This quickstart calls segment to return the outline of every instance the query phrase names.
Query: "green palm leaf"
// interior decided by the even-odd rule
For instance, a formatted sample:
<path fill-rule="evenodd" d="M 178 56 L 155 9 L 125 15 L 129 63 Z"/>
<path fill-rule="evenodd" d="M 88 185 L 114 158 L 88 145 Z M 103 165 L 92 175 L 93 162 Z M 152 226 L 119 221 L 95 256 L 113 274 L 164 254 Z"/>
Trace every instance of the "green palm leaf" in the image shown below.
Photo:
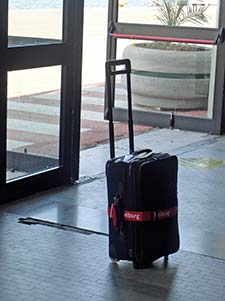
<path fill-rule="evenodd" d="M 153 4 L 160 9 L 156 17 L 160 22 L 161 24 L 174 26 L 183 24 L 187 22 L 191 22 L 196 24 L 200 24 L 208 22 L 208 17 L 207 19 L 206 11 L 208 7 L 208 5 L 197 5 L 187 6 L 187 2 L 186 0 L 177 2 L 176 0 L 153 0 Z"/>

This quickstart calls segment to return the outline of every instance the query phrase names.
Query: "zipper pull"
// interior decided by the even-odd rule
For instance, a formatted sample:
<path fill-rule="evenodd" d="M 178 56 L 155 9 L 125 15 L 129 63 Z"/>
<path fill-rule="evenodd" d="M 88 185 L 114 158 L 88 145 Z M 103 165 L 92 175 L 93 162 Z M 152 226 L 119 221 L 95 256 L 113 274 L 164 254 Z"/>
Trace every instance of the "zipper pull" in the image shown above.
<path fill-rule="evenodd" d="M 131 176 L 132 168 L 132 164 L 130 162 L 129 167 L 128 174 L 129 178 Z"/>

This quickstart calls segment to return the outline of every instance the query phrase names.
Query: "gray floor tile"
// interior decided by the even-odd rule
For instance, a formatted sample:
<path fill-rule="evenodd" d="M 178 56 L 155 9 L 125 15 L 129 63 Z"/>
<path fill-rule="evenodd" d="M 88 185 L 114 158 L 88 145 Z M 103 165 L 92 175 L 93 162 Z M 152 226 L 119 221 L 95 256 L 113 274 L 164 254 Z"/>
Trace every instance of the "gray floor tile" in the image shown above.
<path fill-rule="evenodd" d="M 90 160 L 98 156 L 96 163 L 89 175 L 93 178 L 87 183 L 71 186 L 66 186 L 0 207 L 0 301 L 41 300 L 141 300 L 200 300 L 223 300 L 225 295 L 225 218 L 225 205 L 224 201 L 225 187 L 224 183 L 225 173 L 225 164 L 218 165 L 211 169 L 196 165 L 186 166 L 183 159 L 210 158 L 214 160 L 225 160 L 225 138 L 203 134 L 178 131 L 159 130 L 137 137 L 138 147 L 145 147 L 151 143 L 153 149 L 171 151 L 177 154 L 179 158 L 179 218 L 181 238 L 181 250 L 170 257 L 168 269 L 164 268 L 162 260 L 156 261 L 152 269 L 142 270 L 134 270 L 132 264 L 128 262 L 121 262 L 117 265 L 110 263 L 108 256 L 108 238 L 100 235 L 79 233 L 37 225 L 30 226 L 18 223 L 18 218 L 29 216 L 69 225 L 107 233 L 107 203 L 106 184 L 104 176 L 104 165 L 108 155 L 108 145 L 87 151 Z M 118 146 L 120 154 L 126 149 L 126 141 L 122 140 Z M 88 164 L 83 169 L 83 174 L 88 174 Z"/>

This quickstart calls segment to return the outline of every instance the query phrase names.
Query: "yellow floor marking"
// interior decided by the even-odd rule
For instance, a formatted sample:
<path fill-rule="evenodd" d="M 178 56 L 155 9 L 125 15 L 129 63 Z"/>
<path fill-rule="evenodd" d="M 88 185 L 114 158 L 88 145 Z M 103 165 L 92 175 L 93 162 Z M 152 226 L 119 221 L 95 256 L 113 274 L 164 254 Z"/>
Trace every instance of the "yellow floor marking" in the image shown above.
<path fill-rule="evenodd" d="M 211 158 L 179 158 L 179 162 L 182 166 L 191 168 L 195 169 L 199 169 L 208 170 L 216 168 L 224 164 L 225 164 L 225 160 L 219 160 Z"/>

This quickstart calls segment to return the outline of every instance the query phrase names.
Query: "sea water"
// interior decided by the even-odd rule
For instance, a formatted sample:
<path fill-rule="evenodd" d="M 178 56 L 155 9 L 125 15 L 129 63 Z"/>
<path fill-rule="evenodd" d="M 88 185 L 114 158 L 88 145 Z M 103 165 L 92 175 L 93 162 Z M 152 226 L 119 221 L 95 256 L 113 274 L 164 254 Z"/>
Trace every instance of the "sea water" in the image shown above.
<path fill-rule="evenodd" d="M 62 0 L 9 0 L 9 8 L 12 9 L 44 9 L 57 8 L 61 8 L 62 6 Z M 85 7 L 107 7 L 108 1 L 106 0 L 85 0 L 84 3 L 85 3 Z M 125 2 L 126 2 L 128 7 L 145 6 L 147 6 L 152 2 L 148 0 L 126 0 Z M 75 1 L 77 0 L 72 0 Z"/>

